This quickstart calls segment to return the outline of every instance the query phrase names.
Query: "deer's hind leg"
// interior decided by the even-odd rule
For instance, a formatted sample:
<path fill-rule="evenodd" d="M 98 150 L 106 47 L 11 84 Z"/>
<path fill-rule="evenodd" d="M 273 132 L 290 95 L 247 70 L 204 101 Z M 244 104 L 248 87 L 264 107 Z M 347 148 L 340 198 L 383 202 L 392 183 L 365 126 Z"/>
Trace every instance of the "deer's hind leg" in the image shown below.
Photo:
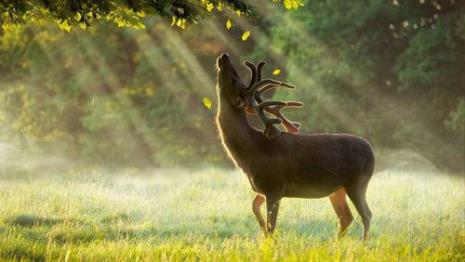
<path fill-rule="evenodd" d="M 353 203 L 357 211 L 360 215 L 364 226 L 364 233 L 363 237 L 365 241 L 366 240 L 370 228 L 370 224 L 372 216 L 372 213 L 367 203 L 366 198 L 366 193 L 367 187 L 370 177 L 364 177 L 349 187 L 347 187 L 347 194 Z"/>
<path fill-rule="evenodd" d="M 265 201 L 265 197 L 264 197 L 261 195 L 257 194 L 254 199 L 252 203 L 252 210 L 261 228 L 264 232 L 265 234 L 267 233 L 266 224 L 264 219 L 260 211 L 260 209 L 262 205 Z"/>
<path fill-rule="evenodd" d="M 353 220 L 353 217 L 349 207 L 347 203 L 346 197 L 346 193 L 344 187 L 342 187 L 329 196 L 332 205 L 338 217 L 340 224 L 340 228 L 338 233 L 338 237 L 339 239 L 343 237 L 346 233 L 349 226 Z"/>

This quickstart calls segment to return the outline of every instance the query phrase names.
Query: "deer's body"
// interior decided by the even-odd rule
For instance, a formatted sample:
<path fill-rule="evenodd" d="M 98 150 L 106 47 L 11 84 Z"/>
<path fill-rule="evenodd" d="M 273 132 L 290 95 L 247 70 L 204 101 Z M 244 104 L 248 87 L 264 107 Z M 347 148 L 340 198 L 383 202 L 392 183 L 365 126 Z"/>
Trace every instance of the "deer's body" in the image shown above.
<path fill-rule="evenodd" d="M 247 176 L 254 191 L 259 193 L 253 203 L 253 209 L 258 221 L 266 233 L 270 233 L 274 230 L 280 201 L 282 197 L 319 198 L 329 196 L 341 223 L 341 236 L 353 219 L 345 199 L 346 191 L 361 215 L 365 228 L 365 237 L 368 230 L 371 217 L 371 213 L 365 199 L 366 188 L 374 169 L 374 153 L 366 140 L 356 136 L 345 134 L 320 134 L 304 135 L 285 132 L 271 139 L 265 137 L 263 133 L 250 126 L 245 110 L 235 104 L 234 91 L 235 80 L 230 88 L 228 79 L 236 77 L 237 73 L 228 72 L 232 67 L 228 57 L 224 58 L 219 57 L 218 98 L 219 104 L 217 118 L 217 124 L 222 142 L 232 160 Z M 268 222 L 266 226 L 259 210 L 261 204 L 266 200 L 267 206 L 267 214 Z"/>
<path fill-rule="evenodd" d="M 268 139 L 260 132 L 251 127 L 247 121 L 246 112 L 229 108 L 229 104 L 220 102 L 220 107 L 217 117 L 218 127 L 221 131 L 221 139 L 230 156 L 248 177 L 254 191 L 260 194 L 278 193 L 283 197 L 314 198 L 326 197 L 341 187 L 349 187 L 352 182 L 361 176 L 369 178 L 373 170 L 374 157 L 370 145 L 362 138 L 345 134 L 323 134 L 303 135 L 284 132 L 280 135 L 272 139 Z"/>

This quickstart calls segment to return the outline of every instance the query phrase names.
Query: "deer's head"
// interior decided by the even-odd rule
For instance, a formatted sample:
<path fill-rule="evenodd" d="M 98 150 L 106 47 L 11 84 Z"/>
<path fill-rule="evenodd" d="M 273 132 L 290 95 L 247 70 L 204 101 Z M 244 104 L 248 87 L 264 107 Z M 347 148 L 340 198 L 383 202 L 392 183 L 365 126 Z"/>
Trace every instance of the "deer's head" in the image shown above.
<path fill-rule="evenodd" d="M 219 95 L 222 100 L 230 105 L 234 108 L 243 108 L 245 104 L 244 101 L 244 92 L 246 89 L 243 83 L 232 64 L 228 54 L 224 53 L 217 58 L 217 74 L 218 82 L 217 87 Z"/>
<path fill-rule="evenodd" d="M 262 69 L 266 62 L 260 62 L 256 65 L 249 62 L 243 63 L 250 69 L 251 77 L 248 86 L 245 86 L 233 66 L 228 54 L 224 53 L 217 58 L 218 80 L 217 86 L 219 98 L 238 110 L 244 110 L 249 113 L 256 113 L 265 126 L 263 133 L 268 138 L 272 138 L 282 133 L 274 124 L 283 124 L 286 129 L 292 133 L 297 133 L 301 124 L 295 122 L 291 122 L 279 111 L 285 107 L 302 107 L 302 103 L 295 101 L 264 101 L 262 95 L 271 89 L 277 87 L 295 88 L 294 86 L 286 83 L 270 79 L 266 79 L 262 80 Z M 277 117 L 271 119 L 270 115 Z"/>

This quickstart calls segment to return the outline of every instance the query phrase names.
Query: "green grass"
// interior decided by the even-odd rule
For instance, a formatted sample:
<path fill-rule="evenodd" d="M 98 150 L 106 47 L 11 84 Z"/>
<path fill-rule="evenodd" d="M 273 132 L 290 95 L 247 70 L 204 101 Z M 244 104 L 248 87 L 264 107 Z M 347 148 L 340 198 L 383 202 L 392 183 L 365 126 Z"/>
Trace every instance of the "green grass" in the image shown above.
<path fill-rule="evenodd" d="M 284 199 L 281 205 L 277 234 L 274 239 L 265 239 L 261 234 L 251 211 L 251 201 L 253 194 L 244 175 L 240 173 L 213 169 L 191 173 L 181 170 L 156 171 L 144 176 L 131 173 L 114 176 L 94 172 L 62 175 L 37 174 L 17 176 L 10 175 L 0 178 L 0 260 L 55 260 L 84 261 L 95 260 L 118 261 L 130 260 L 209 261 L 431 261 L 465 261 L 465 193 L 463 180 L 446 177 L 385 171 L 374 175 L 368 191 L 368 200 L 373 212 L 372 228 L 369 242 L 361 242 L 362 228 L 358 214 L 345 239 L 336 241 L 337 221 L 328 199 Z"/>

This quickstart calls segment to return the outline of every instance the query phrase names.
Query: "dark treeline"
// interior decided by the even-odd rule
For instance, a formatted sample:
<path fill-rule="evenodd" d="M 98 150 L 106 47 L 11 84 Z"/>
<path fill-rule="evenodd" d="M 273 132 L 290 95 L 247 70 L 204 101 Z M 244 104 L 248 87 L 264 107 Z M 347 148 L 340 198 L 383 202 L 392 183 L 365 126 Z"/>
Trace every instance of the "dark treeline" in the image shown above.
<path fill-rule="evenodd" d="M 177 166 L 228 165 L 213 124 L 215 111 L 215 58 L 226 50 L 235 57 L 235 61 L 265 59 L 268 63 L 264 74 L 298 85 L 295 92 L 279 91 L 277 97 L 305 101 L 304 109 L 287 113 L 291 119 L 302 122 L 302 132 L 349 132 L 366 136 L 376 148 L 406 148 L 419 152 L 443 170 L 460 171 L 464 164 L 465 78 L 465 14 L 462 2 L 458 1 L 355 1 L 312 1 L 295 11 L 285 11 L 266 1 L 259 1 L 255 17 L 238 16 L 231 11 L 220 12 L 218 16 L 200 21 L 184 30 L 172 26 L 161 18 L 148 17 L 140 29 L 121 29 L 110 23 L 97 23 L 85 29 L 75 28 L 68 32 L 48 23 L 39 22 L 18 26 L 9 24 L 0 31 L 0 139 L 34 151 L 45 149 L 87 163 L 132 166 Z M 251 37 L 242 42 L 241 35 L 249 29 Z M 229 31 L 224 25 L 229 18 L 233 24 Z M 281 74 L 273 76 L 271 71 L 280 68 Z M 209 99 L 213 100 L 213 107 L 207 110 Z"/>

